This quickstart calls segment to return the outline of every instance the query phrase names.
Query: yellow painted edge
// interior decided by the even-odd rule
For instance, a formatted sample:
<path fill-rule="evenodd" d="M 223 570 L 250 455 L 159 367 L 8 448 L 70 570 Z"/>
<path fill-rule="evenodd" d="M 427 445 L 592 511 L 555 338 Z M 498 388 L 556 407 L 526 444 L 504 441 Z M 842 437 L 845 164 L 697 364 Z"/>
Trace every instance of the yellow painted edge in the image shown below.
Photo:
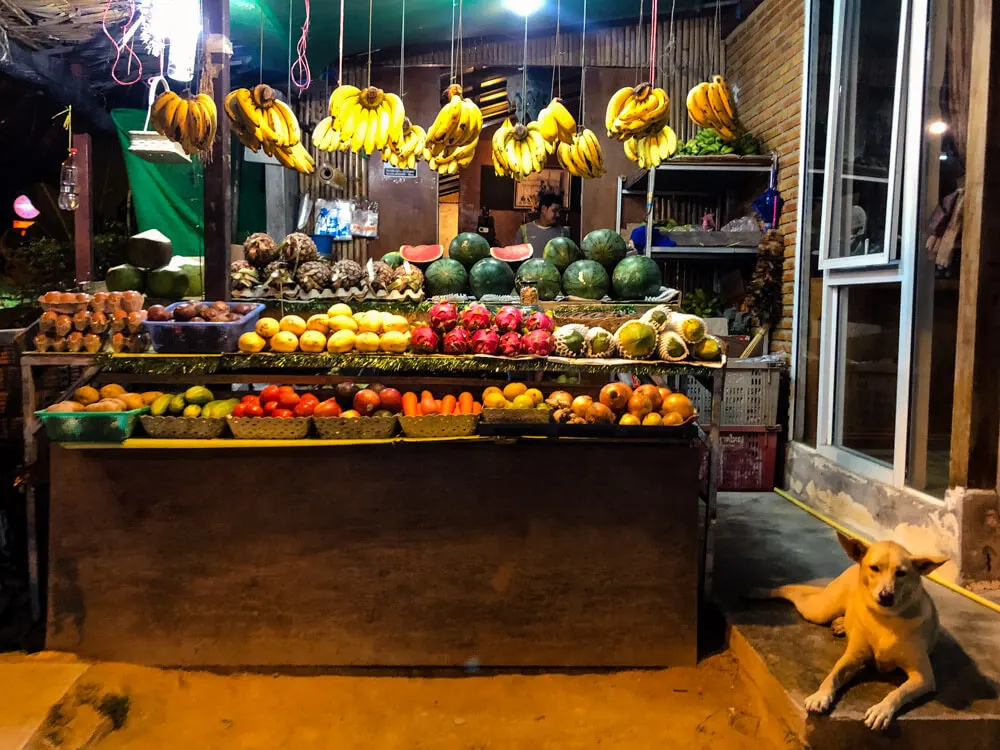
<path fill-rule="evenodd" d="M 783 490 L 775 488 L 774 492 L 780 496 L 824 523 L 847 536 L 858 539 L 870 545 L 873 540 L 868 539 L 840 524 L 814 509 Z M 941 577 L 936 573 L 932 573 L 927 577 L 933 582 L 995 612 L 1000 613 L 1000 605 L 981 596 L 972 591 Z"/>
<path fill-rule="evenodd" d="M 71 450 L 118 449 L 189 449 L 268 448 L 369 445 L 376 445 L 400 443 L 472 441 L 493 441 L 493 437 L 474 435 L 473 436 L 418 438 L 412 438 L 401 436 L 385 439 L 349 440 L 329 440 L 309 438 L 300 440 L 219 438 L 215 439 L 175 439 L 131 438 L 121 443 L 89 442 L 72 442 L 60 443 L 61 447 Z"/>

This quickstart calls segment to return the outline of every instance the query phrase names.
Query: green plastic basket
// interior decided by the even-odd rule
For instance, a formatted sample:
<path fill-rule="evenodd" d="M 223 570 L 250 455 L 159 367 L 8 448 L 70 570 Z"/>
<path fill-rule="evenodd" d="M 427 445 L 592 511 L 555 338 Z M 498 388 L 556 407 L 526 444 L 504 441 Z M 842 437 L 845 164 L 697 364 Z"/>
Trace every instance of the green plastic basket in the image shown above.
<path fill-rule="evenodd" d="M 134 430 L 140 415 L 149 412 L 149 407 L 122 412 L 58 412 L 36 411 L 35 415 L 42 421 L 50 442 L 98 442 L 119 443 L 129 438 Z"/>

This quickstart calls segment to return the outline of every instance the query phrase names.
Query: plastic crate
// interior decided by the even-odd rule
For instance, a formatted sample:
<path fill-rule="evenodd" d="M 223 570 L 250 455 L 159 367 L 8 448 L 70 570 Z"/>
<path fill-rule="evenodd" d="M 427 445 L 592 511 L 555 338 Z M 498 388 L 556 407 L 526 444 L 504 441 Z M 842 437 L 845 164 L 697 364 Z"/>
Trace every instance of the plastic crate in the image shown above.
<path fill-rule="evenodd" d="M 780 427 L 754 427 L 724 426 L 720 430 L 721 466 L 719 489 L 733 491 L 772 490 L 774 485 L 778 440 L 780 433 Z"/>
<path fill-rule="evenodd" d="M 242 334 L 253 330 L 265 307 L 263 303 L 256 303 L 253 311 L 232 322 L 203 322 L 153 321 L 147 320 L 145 324 L 151 336 L 154 350 L 158 353 L 193 354 L 208 354 L 237 351 L 238 341 Z M 168 306 L 167 310 L 172 311 L 184 302 L 177 302 Z"/>
<path fill-rule="evenodd" d="M 728 426 L 742 426 L 765 427 L 778 424 L 778 406 L 781 378 L 783 368 L 772 365 L 749 366 L 736 364 L 737 360 L 730 360 L 726 371 L 721 424 Z M 703 424 L 710 422 L 712 396 L 711 391 L 691 376 L 686 378 L 682 389 L 697 410 Z"/>
<path fill-rule="evenodd" d="M 138 421 L 139 415 L 149 412 L 149 407 L 122 412 L 58 412 L 36 411 L 35 415 L 42 421 L 50 442 L 106 442 L 113 443 L 122 442 L 130 437 Z"/>

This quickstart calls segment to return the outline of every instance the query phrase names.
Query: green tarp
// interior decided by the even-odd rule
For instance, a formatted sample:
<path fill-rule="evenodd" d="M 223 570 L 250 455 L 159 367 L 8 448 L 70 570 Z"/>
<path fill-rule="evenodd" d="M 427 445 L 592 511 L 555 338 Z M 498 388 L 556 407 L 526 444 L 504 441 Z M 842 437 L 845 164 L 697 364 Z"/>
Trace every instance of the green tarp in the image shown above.
<path fill-rule="evenodd" d="M 190 164 L 164 165 L 150 163 L 129 152 L 129 130 L 143 130 L 146 114 L 145 110 L 115 109 L 110 114 L 118 130 L 132 193 L 132 200 L 137 223 L 137 233 L 156 228 L 171 240 L 175 256 L 202 257 L 204 251 L 203 172 L 196 157 Z"/>

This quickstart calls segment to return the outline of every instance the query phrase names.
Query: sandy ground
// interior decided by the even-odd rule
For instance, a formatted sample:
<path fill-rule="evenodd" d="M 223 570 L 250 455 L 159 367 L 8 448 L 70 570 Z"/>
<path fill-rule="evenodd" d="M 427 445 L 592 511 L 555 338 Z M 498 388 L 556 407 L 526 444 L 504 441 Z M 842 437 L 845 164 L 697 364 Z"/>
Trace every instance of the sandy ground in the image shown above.
<path fill-rule="evenodd" d="M 126 726 L 99 743 L 99 750 L 181 748 L 241 750 L 442 748 L 468 750 L 492 748 L 590 748 L 751 750 L 766 750 L 758 717 L 748 713 L 752 704 L 732 656 L 723 654 L 707 658 L 696 668 L 581 675 L 510 675 L 419 678 L 397 677 L 222 675 L 152 669 L 122 664 L 97 664 L 83 678 L 129 694 L 132 708 Z"/>

